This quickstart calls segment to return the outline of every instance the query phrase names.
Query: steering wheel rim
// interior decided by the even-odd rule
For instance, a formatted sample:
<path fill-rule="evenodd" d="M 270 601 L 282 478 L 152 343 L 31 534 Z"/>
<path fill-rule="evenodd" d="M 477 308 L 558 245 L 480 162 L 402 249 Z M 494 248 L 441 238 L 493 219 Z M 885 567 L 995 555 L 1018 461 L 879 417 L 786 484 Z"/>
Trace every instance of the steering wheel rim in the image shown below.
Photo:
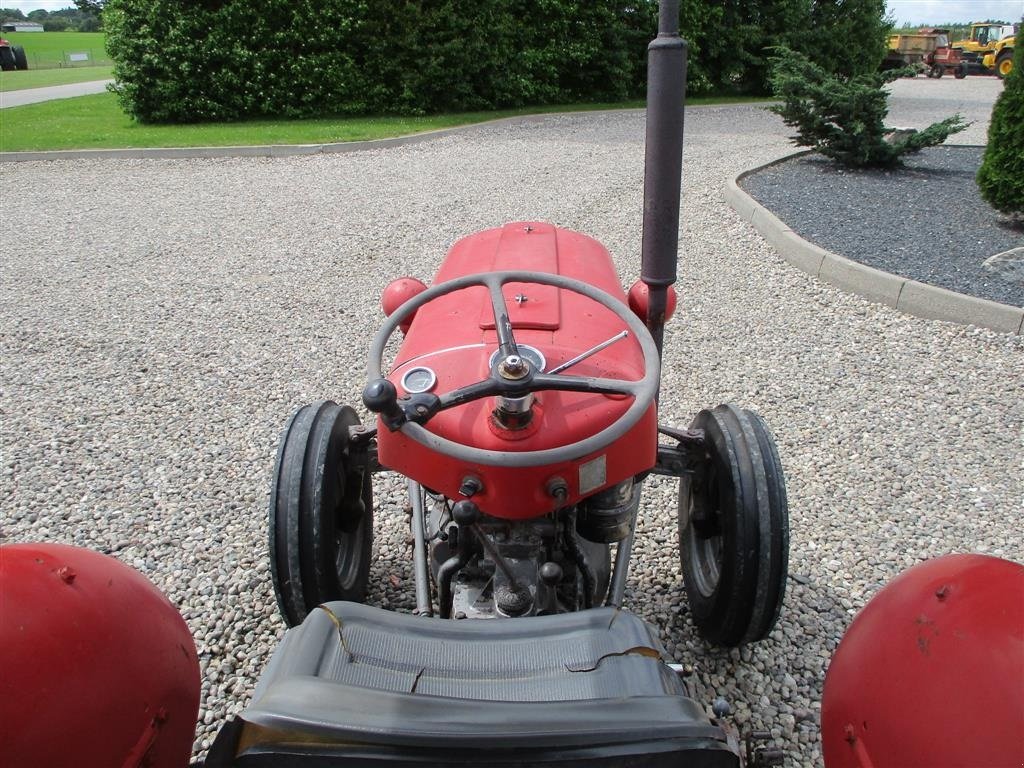
<path fill-rule="evenodd" d="M 467 275 L 433 286 L 411 298 L 394 311 L 374 337 L 368 354 L 367 377 L 370 382 L 384 378 L 382 370 L 384 351 L 388 341 L 402 322 L 423 306 L 436 299 L 465 288 L 480 286 L 488 288 L 495 311 L 495 326 L 500 340 L 505 336 L 499 328 L 501 321 L 496 310 L 498 306 L 505 306 L 501 288 L 511 282 L 547 285 L 577 293 L 597 302 L 621 319 L 634 334 L 641 347 L 644 363 L 644 372 L 641 379 L 634 381 L 622 379 L 602 380 L 620 382 L 633 398 L 633 402 L 619 418 L 597 433 L 573 444 L 532 451 L 499 451 L 473 447 L 444 438 L 411 421 L 404 422 L 400 429 L 407 437 L 427 448 L 468 463 L 489 466 L 530 467 L 568 462 L 599 451 L 627 433 L 642 417 L 656 400 L 660 378 L 660 357 L 657 347 L 646 326 L 623 302 L 604 291 L 581 281 L 561 275 L 524 271 L 496 271 Z M 549 387 L 535 391 L 550 391 Z"/>

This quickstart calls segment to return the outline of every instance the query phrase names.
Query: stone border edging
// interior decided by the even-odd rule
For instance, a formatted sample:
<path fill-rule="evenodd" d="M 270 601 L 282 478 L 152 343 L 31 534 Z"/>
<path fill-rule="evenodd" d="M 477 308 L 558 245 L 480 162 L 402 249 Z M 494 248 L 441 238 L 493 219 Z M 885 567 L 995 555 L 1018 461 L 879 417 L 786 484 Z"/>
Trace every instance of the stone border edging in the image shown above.
<path fill-rule="evenodd" d="M 847 291 L 918 317 L 974 325 L 1006 333 L 1024 334 L 1024 309 L 960 293 L 875 269 L 826 250 L 798 236 L 791 228 L 740 188 L 739 183 L 746 176 L 793 158 L 809 154 L 812 150 L 803 150 L 744 171 L 726 182 L 725 197 L 730 206 L 748 223 L 792 266 Z"/>
<path fill-rule="evenodd" d="M 400 136 L 379 139 L 321 144 L 304 144 L 246 145 L 194 147 L 100 149 L 9 152 L 0 152 L 0 162 L 17 162 L 92 159 L 189 159 L 245 157 L 283 157 L 354 152 L 397 147 L 448 136 L 485 126 L 494 126 L 511 123 L 532 124 L 546 118 L 566 115 L 616 113 L 642 110 L 638 108 L 616 110 L 591 110 L 584 112 L 551 112 L 507 117 Z"/>

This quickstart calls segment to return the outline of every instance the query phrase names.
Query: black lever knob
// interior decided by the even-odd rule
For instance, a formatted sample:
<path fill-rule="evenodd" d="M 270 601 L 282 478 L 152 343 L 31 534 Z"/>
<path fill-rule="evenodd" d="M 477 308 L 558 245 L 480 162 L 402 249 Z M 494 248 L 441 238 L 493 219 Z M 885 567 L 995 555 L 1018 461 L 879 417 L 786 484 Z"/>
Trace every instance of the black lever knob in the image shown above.
<path fill-rule="evenodd" d="M 553 588 L 559 585 L 563 577 L 563 570 L 559 564 L 552 561 L 548 561 L 541 566 L 539 573 L 541 580 L 549 587 Z"/>
<path fill-rule="evenodd" d="M 404 413 L 397 403 L 397 390 L 394 384 L 388 380 L 381 378 L 368 383 L 363 392 L 363 401 L 368 410 L 381 414 L 384 424 L 391 430 L 398 429 L 407 420 Z"/>
<path fill-rule="evenodd" d="M 461 500 L 454 505 L 452 512 L 453 517 L 456 523 L 460 526 L 467 526 L 475 524 L 478 520 L 480 515 L 479 507 L 473 502 L 469 500 Z"/>

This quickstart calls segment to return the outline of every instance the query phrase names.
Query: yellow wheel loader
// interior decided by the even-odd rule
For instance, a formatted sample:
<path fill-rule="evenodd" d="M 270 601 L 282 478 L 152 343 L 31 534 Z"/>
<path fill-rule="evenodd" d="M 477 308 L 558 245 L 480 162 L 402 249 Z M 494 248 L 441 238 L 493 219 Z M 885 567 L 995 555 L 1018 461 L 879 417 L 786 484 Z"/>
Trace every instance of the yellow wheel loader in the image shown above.
<path fill-rule="evenodd" d="M 951 47 L 960 50 L 962 59 L 967 63 L 971 74 L 993 74 L 995 70 L 995 50 L 998 43 L 1008 37 L 1012 37 L 1016 31 L 1013 25 L 985 22 L 971 23 L 969 36 L 965 39 L 953 42 Z M 993 54 L 992 65 L 986 65 L 984 60 L 989 54 Z M 1012 61 L 1012 48 L 1010 57 Z"/>
<path fill-rule="evenodd" d="M 982 65 L 986 70 L 993 71 L 995 75 L 1001 79 L 1005 79 L 1013 70 L 1015 35 L 1001 39 L 997 42 L 993 51 L 985 55 L 982 60 Z"/>

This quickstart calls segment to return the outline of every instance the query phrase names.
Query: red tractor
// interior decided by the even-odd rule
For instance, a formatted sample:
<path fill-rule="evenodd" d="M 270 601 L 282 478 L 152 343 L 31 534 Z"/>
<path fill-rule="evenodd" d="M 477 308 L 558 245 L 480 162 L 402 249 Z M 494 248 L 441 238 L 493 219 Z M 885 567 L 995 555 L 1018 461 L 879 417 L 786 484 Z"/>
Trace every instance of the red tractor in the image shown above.
<path fill-rule="evenodd" d="M 454 245 L 429 288 L 411 277 L 394 281 L 382 297 L 387 320 L 371 344 L 363 402 L 376 421 L 364 427 L 353 408 L 325 400 L 299 409 L 283 432 L 271 494 L 269 526 L 273 583 L 288 630 L 247 710 L 220 731 L 205 766 L 378 764 L 655 766 L 680 764 L 732 768 L 743 763 L 774 764 L 782 755 L 752 737 L 743 747 L 718 701 L 713 719 L 690 696 L 650 626 L 623 608 L 624 594 L 644 480 L 653 473 L 679 478 L 678 515 L 682 565 L 692 618 L 706 640 L 731 647 L 764 638 L 776 623 L 787 576 L 788 514 L 783 474 L 772 436 L 758 414 L 729 405 L 701 411 L 688 428 L 659 426 L 657 409 L 663 328 L 674 305 L 687 46 L 678 34 L 678 1 L 661 3 L 659 37 L 651 44 L 642 279 L 626 296 L 605 247 L 588 236 L 538 222 L 517 222 L 467 237 Z M 365 606 L 373 525 L 372 474 L 383 470 L 401 474 L 408 486 L 416 598 L 415 616 Z"/>
<path fill-rule="evenodd" d="M 949 32 L 945 29 L 922 29 L 921 33 L 935 36 L 936 47 L 925 54 L 923 62 L 927 69 L 927 77 L 941 79 L 947 70 L 952 71 L 956 79 L 964 79 L 968 73 L 968 64 L 963 58 L 961 49 L 951 47 L 949 41 Z"/>
<path fill-rule="evenodd" d="M 28 65 L 27 57 L 23 47 L 13 45 L 6 39 L 0 37 L 0 70 L 4 71 L 23 70 L 28 70 Z"/>
<path fill-rule="evenodd" d="M 700 634 L 715 644 L 733 646 L 765 638 L 777 619 L 786 581 L 789 531 L 785 484 L 774 441 L 760 416 L 727 404 L 700 412 L 686 430 L 657 425 L 662 330 L 674 307 L 686 50 L 678 34 L 678 0 L 662 0 L 658 37 L 650 46 L 642 279 L 625 295 L 604 246 L 584 235 L 536 222 L 519 222 L 472 235 L 453 246 L 430 288 L 409 277 L 394 281 L 382 297 L 387 320 L 370 347 L 363 401 L 376 423 L 364 427 L 353 409 L 326 401 L 298 409 L 281 438 L 271 494 L 269 529 L 273 583 L 288 629 L 243 714 L 223 726 L 206 756 L 205 768 L 380 766 L 555 766 L 753 768 L 781 763 L 782 755 L 755 732 L 740 740 L 720 699 L 707 710 L 693 699 L 650 626 L 622 607 L 642 488 L 651 473 L 678 478 L 679 551 L 690 612 Z M 200 695 L 199 660 L 183 619 L 151 583 L 113 559 L 65 546 L 17 545 L 0 549 L 0 642 L 12 661 L 0 684 L 0 745 L 12 765 L 81 765 L 180 766 L 189 750 Z M 828 672 L 822 712 L 822 738 L 828 768 L 884 768 L 909 765 L 1020 765 L 1024 760 L 1024 567 L 992 557 L 954 556 L 916 566 L 881 591 L 854 621 Z M 399 472 L 408 484 L 417 611 L 406 616 L 365 605 L 373 529 L 372 474 Z M 56 722 L 68 741 L 52 739 Z"/>
<path fill-rule="evenodd" d="M 626 295 L 603 246 L 585 235 L 540 222 L 518 222 L 476 233 L 454 245 L 429 288 L 409 277 L 393 282 L 382 297 L 387 320 L 371 345 L 363 401 L 376 420 L 364 427 L 353 409 L 327 400 L 298 409 L 282 438 L 271 491 L 269 529 L 273 586 L 290 630 L 270 661 L 249 708 L 219 732 L 206 766 L 393 764 L 652 766 L 684 764 L 734 768 L 747 757 L 756 764 L 773 765 L 781 756 L 752 737 L 744 748 L 723 718 L 729 707 L 719 701 L 714 720 L 690 696 L 649 626 L 623 606 L 643 482 L 651 473 L 678 477 L 681 558 L 693 621 L 706 639 L 728 647 L 764 638 L 774 626 L 784 592 L 788 539 L 785 486 L 773 438 L 758 415 L 728 405 L 700 412 L 687 429 L 657 425 L 657 403 L 663 330 L 675 302 L 686 48 L 678 33 L 679 3 L 662 2 L 658 37 L 650 46 L 642 281 Z M 400 614 L 363 605 L 370 573 L 374 472 L 391 471 L 408 478 L 417 614 Z"/>

